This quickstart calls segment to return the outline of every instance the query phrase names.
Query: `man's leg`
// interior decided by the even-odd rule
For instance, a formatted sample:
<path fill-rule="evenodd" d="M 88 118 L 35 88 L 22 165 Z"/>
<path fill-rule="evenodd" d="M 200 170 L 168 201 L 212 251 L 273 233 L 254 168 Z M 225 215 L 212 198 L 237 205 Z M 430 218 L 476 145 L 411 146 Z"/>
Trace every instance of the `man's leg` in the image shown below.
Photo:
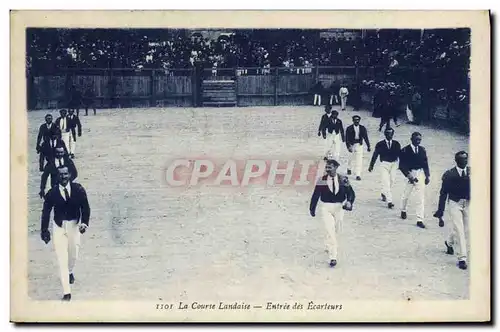
<path fill-rule="evenodd" d="M 418 181 L 415 185 L 416 210 L 416 214 L 417 222 L 419 221 L 423 222 L 424 220 L 425 195 L 425 177 L 423 171 L 419 170 L 417 175 Z"/>
<path fill-rule="evenodd" d="M 361 177 L 362 170 L 363 154 L 363 146 L 359 144 L 355 144 L 355 154 L 356 162 L 355 171 L 355 175 Z"/>
<path fill-rule="evenodd" d="M 61 135 L 61 137 L 68 151 L 69 154 L 70 152 L 70 147 L 69 143 L 70 145 L 69 139 L 70 141 L 70 133 L 68 132 L 63 132 Z"/>
<path fill-rule="evenodd" d="M 324 156 L 326 156 L 327 155 L 330 150 L 331 152 L 332 147 L 333 135 L 328 133 L 326 135 L 326 139 L 324 139 L 325 143 L 324 150 Z"/>
<path fill-rule="evenodd" d="M 382 193 L 386 198 L 388 203 L 392 203 L 392 197 L 390 188 L 391 184 L 390 174 L 391 168 L 391 163 L 385 162 L 381 162 L 380 167 L 381 171 L 382 189 Z"/>
<path fill-rule="evenodd" d="M 80 238 L 79 225 L 76 221 L 68 222 L 67 232 L 68 236 L 68 268 L 69 274 L 73 273 L 75 265 L 77 260 L 80 247 Z"/>
<path fill-rule="evenodd" d="M 463 213 L 464 208 L 462 202 L 455 202 L 449 199 L 448 203 L 448 207 L 449 211 L 455 230 L 456 237 L 458 240 L 459 244 L 457 252 L 457 256 L 458 260 L 466 261 L 467 257 L 467 247 L 466 243 L 464 222 Z"/>
<path fill-rule="evenodd" d="M 337 221 L 335 217 L 335 205 L 341 205 L 337 203 L 323 203 L 322 206 L 322 215 L 327 233 L 326 243 L 330 260 L 337 260 L 338 249 L 337 238 L 336 234 L 337 228 Z"/>
<path fill-rule="evenodd" d="M 54 249 L 56 253 L 58 263 L 60 272 L 60 278 L 63 290 L 63 294 L 70 294 L 71 290 L 69 282 L 68 257 L 68 235 L 66 231 L 65 226 L 66 221 L 64 221 L 62 227 L 57 226 L 54 222 L 53 227 L 53 239 Z"/>
<path fill-rule="evenodd" d="M 340 155 L 340 143 L 341 145 L 340 135 L 338 134 L 334 134 L 333 137 L 333 153 L 335 160 L 339 161 Z"/>
<path fill-rule="evenodd" d="M 403 194 L 401 198 L 401 211 L 406 213 L 407 211 L 407 207 L 409 198 L 413 190 L 415 185 L 407 181 L 409 180 L 406 180 L 406 183 L 405 188 Z"/>

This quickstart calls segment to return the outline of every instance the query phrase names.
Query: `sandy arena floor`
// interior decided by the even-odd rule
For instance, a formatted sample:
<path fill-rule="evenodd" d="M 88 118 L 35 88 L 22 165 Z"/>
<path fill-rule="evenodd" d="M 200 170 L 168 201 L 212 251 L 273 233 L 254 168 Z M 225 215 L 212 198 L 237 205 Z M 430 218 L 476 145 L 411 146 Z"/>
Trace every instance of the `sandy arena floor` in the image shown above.
<path fill-rule="evenodd" d="M 469 273 L 455 267 L 456 258 L 445 254 L 444 242 L 447 228 L 439 228 L 433 214 L 436 208 L 442 173 L 453 165 L 454 152 L 468 148 L 468 138 L 442 130 L 404 125 L 396 129 L 395 139 L 406 145 L 412 132 L 417 129 L 424 135 L 422 144 L 428 151 L 432 182 L 426 187 L 426 230 L 415 227 L 414 208 L 409 208 L 407 220 L 400 220 L 398 208 L 404 184 L 404 177 L 398 171 L 394 193 L 396 209 L 388 210 L 380 200 L 379 169 L 370 174 L 366 170 L 372 154 L 365 151 L 362 181 L 352 181 L 357 197 L 353 212 L 345 214 L 342 232 L 339 236 L 339 266 L 330 270 L 324 243 L 326 234 L 319 210 L 316 218 L 309 217 L 308 209 L 312 188 L 252 186 L 243 191 L 202 186 L 193 188 L 171 188 L 164 183 L 164 169 L 173 158 L 198 157 L 245 160 L 251 157 L 285 160 L 319 159 L 323 151 L 323 140 L 316 135 L 323 108 L 309 106 L 287 107 L 132 109 L 98 110 L 98 116 L 82 116 L 83 136 L 78 139 L 75 163 L 79 173 L 77 181 L 86 188 L 92 211 L 89 231 L 82 237 L 82 249 L 75 273 L 76 281 L 72 291 L 74 300 L 145 300 L 182 301 L 223 300 L 227 301 L 290 300 L 305 298 L 330 300 L 467 299 L 469 295 Z M 59 299 L 62 291 L 52 242 L 45 246 L 39 236 L 42 201 L 38 196 L 40 177 L 35 149 L 36 135 L 46 111 L 29 112 L 29 266 L 29 296 L 35 300 Z M 383 136 L 377 132 L 379 119 L 372 118 L 367 111 L 360 111 L 362 122 L 367 128 L 373 146 Z M 353 112 L 348 110 L 339 114 L 345 125 L 350 124 Z M 343 146 L 340 171 L 345 173 L 346 150 Z"/>

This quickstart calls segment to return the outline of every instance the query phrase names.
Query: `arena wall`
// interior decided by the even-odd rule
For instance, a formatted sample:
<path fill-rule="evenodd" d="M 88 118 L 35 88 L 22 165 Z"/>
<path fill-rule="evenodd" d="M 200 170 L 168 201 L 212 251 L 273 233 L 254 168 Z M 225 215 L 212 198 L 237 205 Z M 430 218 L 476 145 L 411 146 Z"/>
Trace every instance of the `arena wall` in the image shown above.
<path fill-rule="evenodd" d="M 213 69 L 205 69 L 199 72 L 194 69 L 146 70 L 93 69 L 76 72 L 69 71 L 61 75 L 51 75 L 28 77 L 28 110 L 66 108 L 69 100 L 66 92 L 72 84 L 82 91 L 89 87 L 94 91 L 94 105 L 98 108 L 161 107 L 192 107 L 201 106 L 201 81 L 205 79 L 218 80 L 235 80 L 237 106 L 312 105 L 312 89 L 317 81 L 321 82 L 325 90 L 323 104 L 329 96 L 332 82 L 336 86 L 341 83 L 346 84 L 355 95 L 351 94 L 350 98 L 351 102 L 356 99 L 359 107 L 370 108 L 372 104 L 373 92 L 363 90 L 360 83 L 364 80 L 379 80 L 385 73 L 373 67 L 315 67 L 313 68 L 270 68 L 265 71 L 261 68 Z M 469 111 L 439 100 L 429 100 L 426 106 L 427 120 L 434 122 L 449 122 L 465 129 L 468 128 Z M 423 78 L 432 76 L 418 75 Z M 401 112 L 404 112 L 403 104 Z"/>

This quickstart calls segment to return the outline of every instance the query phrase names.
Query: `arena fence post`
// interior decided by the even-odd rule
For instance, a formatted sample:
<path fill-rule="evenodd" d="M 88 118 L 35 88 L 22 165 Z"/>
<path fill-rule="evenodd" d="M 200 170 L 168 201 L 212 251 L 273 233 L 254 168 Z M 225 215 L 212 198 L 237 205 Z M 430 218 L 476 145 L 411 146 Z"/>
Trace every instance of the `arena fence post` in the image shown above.
<path fill-rule="evenodd" d="M 277 67 L 273 70 L 275 70 L 274 81 L 274 106 L 277 106 L 278 104 L 278 91 L 279 73 L 279 68 Z"/>
<path fill-rule="evenodd" d="M 155 80 L 156 78 L 155 73 L 155 69 L 153 69 L 151 70 L 150 79 L 150 107 L 156 107 L 156 87 Z"/>

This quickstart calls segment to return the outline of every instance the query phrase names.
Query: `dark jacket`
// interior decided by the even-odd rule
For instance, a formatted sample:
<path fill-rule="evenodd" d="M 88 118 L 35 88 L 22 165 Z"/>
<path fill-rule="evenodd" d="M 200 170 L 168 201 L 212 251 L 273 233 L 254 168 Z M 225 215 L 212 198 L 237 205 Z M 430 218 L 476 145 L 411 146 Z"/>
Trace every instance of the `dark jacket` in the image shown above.
<path fill-rule="evenodd" d="M 57 168 L 59 165 L 55 159 L 52 159 L 45 167 L 43 172 L 41 178 L 40 190 L 43 191 L 45 189 L 47 180 L 49 175 L 51 175 L 51 187 L 52 187 L 58 184 L 58 172 Z M 76 167 L 73 161 L 67 156 L 62 158 L 64 161 L 64 165 L 66 165 L 71 175 L 70 180 L 71 182 L 77 178 L 78 174 Z"/>
<path fill-rule="evenodd" d="M 394 140 L 391 141 L 391 149 L 388 148 L 386 140 L 385 139 L 378 142 L 375 147 L 370 163 L 370 168 L 373 168 L 379 156 L 381 162 L 387 161 L 385 162 L 394 162 L 398 160 L 401 149 L 400 143 L 398 141 Z"/>
<path fill-rule="evenodd" d="M 353 144 L 358 143 L 362 145 L 363 145 L 363 140 L 365 141 L 368 148 L 370 148 L 370 143 L 368 137 L 366 128 L 364 126 L 360 124 L 359 127 L 359 138 L 357 141 L 355 138 L 355 134 L 354 125 L 351 125 L 346 128 L 345 139 L 346 144 L 347 148 L 350 148 Z"/>
<path fill-rule="evenodd" d="M 70 132 L 70 120 L 69 120 L 66 115 L 66 127 L 64 131 L 65 132 Z M 60 129 L 61 129 L 61 121 L 62 117 L 58 117 L 55 121 L 56 126 Z M 62 133 L 62 130 L 61 131 Z"/>
<path fill-rule="evenodd" d="M 418 147 L 418 154 L 415 154 L 411 146 L 412 145 L 406 145 L 401 151 L 399 158 L 399 168 L 405 177 L 407 177 L 411 170 L 423 169 L 426 177 L 429 177 L 430 175 L 427 156 L 425 148 L 421 146 Z"/>
<path fill-rule="evenodd" d="M 54 147 L 52 145 L 52 140 L 50 139 L 46 141 L 43 142 L 41 147 L 41 151 L 47 159 L 49 161 L 55 158 L 55 149 L 60 147 L 64 147 L 65 154 L 69 154 L 66 146 L 63 140 L 59 138 L 58 138 Z"/>
<path fill-rule="evenodd" d="M 82 133 L 82 128 L 81 123 L 78 116 L 73 114 L 74 115 L 68 115 L 67 118 L 69 128 L 75 141 L 76 141 L 76 131 L 78 131 L 78 136 L 80 137 Z"/>
<path fill-rule="evenodd" d="M 325 175 L 320 179 L 318 181 L 316 185 L 311 199 L 310 206 L 310 211 L 315 212 L 317 204 L 320 198 L 322 202 L 341 203 L 347 200 L 352 204 L 354 203 L 355 199 L 355 193 L 349 182 L 347 177 L 343 176 L 337 174 L 338 178 L 338 182 L 340 187 L 338 192 L 336 195 L 332 192 L 328 186 L 327 181 L 327 175 Z"/>
<path fill-rule="evenodd" d="M 333 120 L 333 119 L 330 115 L 324 114 L 321 119 L 318 131 L 322 134 L 323 138 L 326 138 L 326 134 L 327 132 L 331 134 L 334 132 L 337 134 L 341 133 L 340 134 L 343 142 L 345 141 L 345 136 L 344 129 L 342 121 L 338 118 L 336 120 L 334 125 Z"/>
<path fill-rule="evenodd" d="M 456 167 L 448 170 L 443 174 L 442 179 L 442 184 L 440 192 L 438 211 L 444 212 L 447 198 L 456 202 L 462 199 L 470 200 L 470 167 L 466 167 L 466 176 L 462 177 L 459 173 Z"/>
<path fill-rule="evenodd" d="M 52 134 L 52 128 L 56 127 L 56 126 L 53 122 L 51 125 L 50 129 L 48 128 L 46 122 L 39 127 L 39 128 L 36 145 L 38 151 L 41 147 L 40 148 L 40 143 L 44 142 L 50 139 L 50 138 Z"/>
<path fill-rule="evenodd" d="M 51 211 L 54 208 L 54 221 L 58 226 L 62 226 L 62 220 L 75 220 L 80 221 L 88 226 L 89 224 L 90 212 L 90 208 L 85 189 L 79 184 L 70 182 L 71 190 L 70 198 L 68 202 L 62 197 L 58 185 L 50 189 L 45 197 L 41 219 L 41 230 L 43 231 L 48 230 Z"/>

